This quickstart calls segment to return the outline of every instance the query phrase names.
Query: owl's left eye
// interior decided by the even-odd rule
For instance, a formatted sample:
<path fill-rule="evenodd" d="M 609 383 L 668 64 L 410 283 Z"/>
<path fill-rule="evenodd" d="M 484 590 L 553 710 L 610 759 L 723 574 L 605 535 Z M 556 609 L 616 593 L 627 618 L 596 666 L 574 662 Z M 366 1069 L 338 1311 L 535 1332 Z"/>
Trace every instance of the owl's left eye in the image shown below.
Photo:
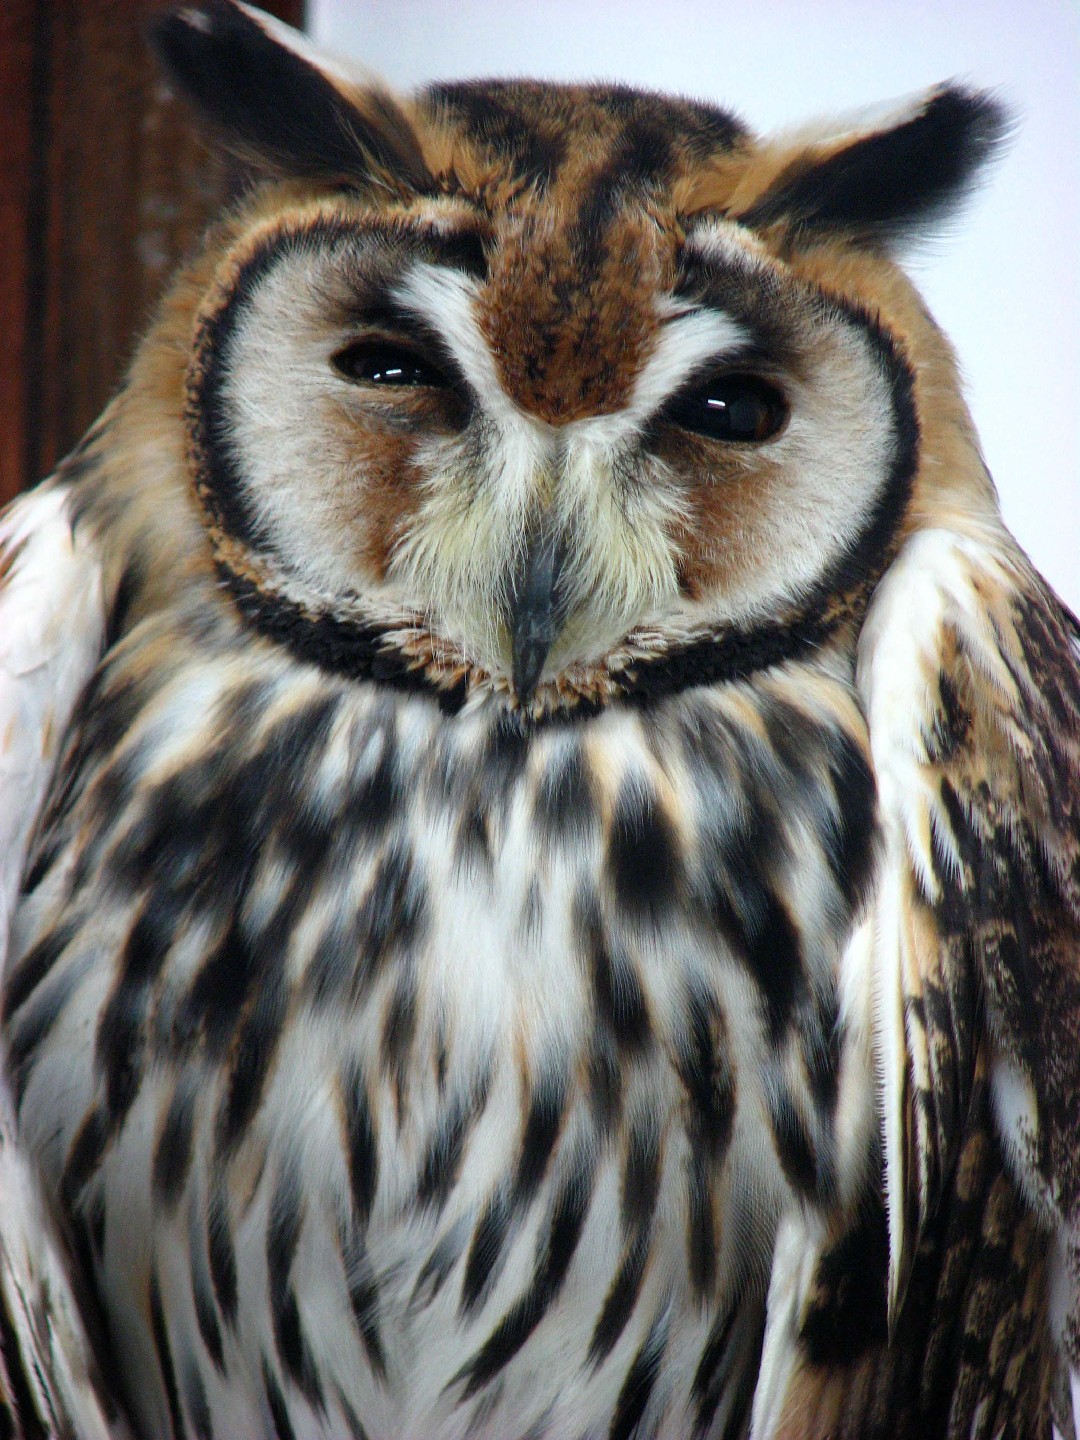
<path fill-rule="evenodd" d="M 450 380 L 438 366 L 425 357 L 404 346 L 382 340 L 369 339 L 352 342 L 333 357 L 334 367 L 346 378 L 363 383 L 389 387 L 422 387 L 440 389 L 450 388 Z"/>
<path fill-rule="evenodd" d="M 788 404 L 780 390 L 769 382 L 753 375 L 719 374 L 674 396 L 664 407 L 665 418 L 682 428 L 713 439 L 738 443 L 761 442 L 772 438 L 782 429 L 789 413 Z"/>

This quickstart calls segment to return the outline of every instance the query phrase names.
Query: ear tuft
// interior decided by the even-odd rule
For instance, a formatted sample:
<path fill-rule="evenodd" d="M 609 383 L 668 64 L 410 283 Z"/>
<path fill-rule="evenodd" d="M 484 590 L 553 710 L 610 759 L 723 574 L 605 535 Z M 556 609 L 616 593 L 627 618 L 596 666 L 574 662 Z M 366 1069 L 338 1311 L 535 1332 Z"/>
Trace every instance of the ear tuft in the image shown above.
<path fill-rule="evenodd" d="M 835 232 L 867 245 L 884 247 L 931 227 L 963 200 L 979 173 L 1009 133 L 1011 120 L 1002 106 L 989 95 L 949 85 L 931 92 L 916 108 L 889 126 L 847 136 L 824 147 L 808 147 L 798 153 L 764 193 L 736 218 L 755 229 L 783 222 L 798 233 Z"/>
<path fill-rule="evenodd" d="M 169 10 L 151 28 L 151 45 L 173 89 L 186 98 L 213 127 L 227 147 L 248 162 L 280 174 L 376 183 L 421 192 L 433 184 L 415 134 L 397 102 L 385 92 L 349 85 L 298 33 L 253 9 L 223 0 L 201 0 Z"/>

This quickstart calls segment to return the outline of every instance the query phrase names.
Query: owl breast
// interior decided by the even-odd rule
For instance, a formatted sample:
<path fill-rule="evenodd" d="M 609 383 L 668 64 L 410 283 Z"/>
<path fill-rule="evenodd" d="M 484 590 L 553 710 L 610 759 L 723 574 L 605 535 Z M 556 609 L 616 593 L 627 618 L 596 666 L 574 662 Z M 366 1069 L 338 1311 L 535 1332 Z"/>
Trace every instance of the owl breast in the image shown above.
<path fill-rule="evenodd" d="M 650 706 L 527 727 L 497 697 L 479 697 L 450 722 L 430 697 L 339 680 L 190 621 L 185 628 L 147 622 L 104 662 L 57 783 L 20 913 L 6 1011 L 24 1129 L 91 1262 L 134 1412 L 145 1432 L 391 1437 L 630 1435 L 644 1416 L 661 1436 L 733 1434 L 750 1410 L 775 1226 L 784 1205 L 836 1203 L 873 1154 L 873 1086 L 863 1027 L 837 990 L 841 954 L 859 938 L 874 854 L 874 796 L 863 723 L 842 664 L 825 654 L 736 685 L 682 691 Z"/>

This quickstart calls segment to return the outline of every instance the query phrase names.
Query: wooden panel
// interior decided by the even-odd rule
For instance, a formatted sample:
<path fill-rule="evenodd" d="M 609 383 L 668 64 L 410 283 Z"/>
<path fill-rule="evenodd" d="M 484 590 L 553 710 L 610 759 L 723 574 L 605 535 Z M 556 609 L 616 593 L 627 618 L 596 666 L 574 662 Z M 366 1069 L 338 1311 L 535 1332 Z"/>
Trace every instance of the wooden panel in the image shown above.
<path fill-rule="evenodd" d="M 29 275 L 28 218 L 30 209 L 32 160 L 31 147 L 33 98 L 38 89 L 34 84 L 34 33 L 38 0 L 4 0 L 0 7 L 0 145 L 0 328 L 0 503 L 22 485 L 24 473 L 25 356 L 27 344 L 27 302 Z"/>
<path fill-rule="evenodd" d="M 227 192 L 225 166 L 204 149 L 184 108 L 170 96 L 144 43 L 148 17 L 162 5 L 155 0 L 0 0 L 4 30 L 0 37 L 5 182 L 0 227 L 5 264 L 0 284 L 0 319 L 5 335 L 0 400 L 0 499 L 41 477 L 71 448 L 116 387 L 140 330 L 176 261 L 190 248 Z M 263 7 L 294 24 L 302 19 L 302 0 L 281 0 Z"/>

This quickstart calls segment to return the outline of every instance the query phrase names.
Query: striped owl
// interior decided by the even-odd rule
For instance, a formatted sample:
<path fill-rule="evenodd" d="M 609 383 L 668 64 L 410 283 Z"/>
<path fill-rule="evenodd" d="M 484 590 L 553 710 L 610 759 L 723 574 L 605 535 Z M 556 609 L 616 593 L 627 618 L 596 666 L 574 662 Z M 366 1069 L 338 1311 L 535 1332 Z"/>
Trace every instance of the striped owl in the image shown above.
<path fill-rule="evenodd" d="M 470 81 L 395 98 L 247 7 L 208 0 L 166 14 L 155 35 L 169 77 L 253 178 L 170 288 L 116 398 L 55 476 L 6 512 L 0 552 L 0 929 L 4 942 L 0 1280 L 10 1433 L 186 1440 L 677 1440 L 1071 1436 L 1080 1398 L 1080 656 L 1077 626 L 1004 529 L 947 343 L 894 257 L 964 194 L 1006 125 L 989 97 L 947 86 L 878 118 L 762 142 L 724 109 L 613 86 Z"/>

